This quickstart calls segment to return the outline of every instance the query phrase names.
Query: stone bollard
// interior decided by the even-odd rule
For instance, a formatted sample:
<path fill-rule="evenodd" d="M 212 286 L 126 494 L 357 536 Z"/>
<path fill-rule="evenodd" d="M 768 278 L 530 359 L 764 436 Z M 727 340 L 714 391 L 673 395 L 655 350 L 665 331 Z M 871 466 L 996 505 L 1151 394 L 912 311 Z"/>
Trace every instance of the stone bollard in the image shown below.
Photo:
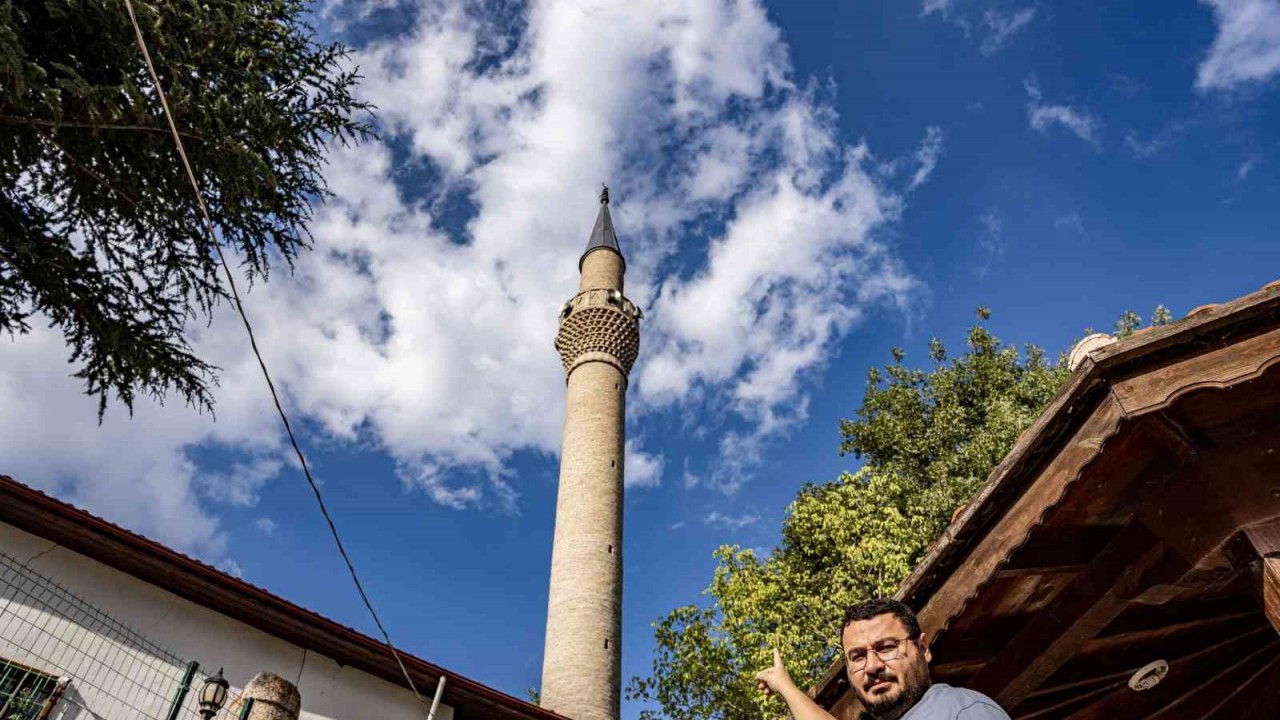
<path fill-rule="evenodd" d="M 261 671 L 248 684 L 237 701 L 233 703 L 228 714 L 232 718 L 239 718 L 244 705 L 250 699 L 254 700 L 247 716 L 248 720 L 298 720 L 301 706 L 301 698 L 298 689 L 290 682 L 276 675 Z"/>

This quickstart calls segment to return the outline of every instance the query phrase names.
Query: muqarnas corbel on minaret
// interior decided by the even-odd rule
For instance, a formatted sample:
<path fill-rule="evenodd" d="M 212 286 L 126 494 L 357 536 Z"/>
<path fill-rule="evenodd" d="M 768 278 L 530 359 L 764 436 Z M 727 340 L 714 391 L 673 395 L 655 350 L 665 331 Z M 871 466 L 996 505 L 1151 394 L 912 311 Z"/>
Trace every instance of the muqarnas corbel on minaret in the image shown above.
<path fill-rule="evenodd" d="M 566 372 L 567 397 L 557 503 L 541 691 L 541 706 L 575 720 L 617 720 L 620 712 L 621 669 L 622 547 L 625 437 L 625 399 L 629 373 L 638 353 L 640 310 L 623 295 L 626 265 L 609 211 L 608 187 L 600 194 L 600 209 L 587 247 L 579 261 L 580 291 L 562 306 L 555 344 Z"/>

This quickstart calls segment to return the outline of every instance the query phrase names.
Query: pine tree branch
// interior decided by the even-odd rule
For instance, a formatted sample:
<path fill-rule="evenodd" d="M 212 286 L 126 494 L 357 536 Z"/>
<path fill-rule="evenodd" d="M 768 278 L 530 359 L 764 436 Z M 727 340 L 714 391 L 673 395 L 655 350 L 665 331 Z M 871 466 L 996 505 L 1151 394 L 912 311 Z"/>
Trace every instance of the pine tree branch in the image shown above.
<path fill-rule="evenodd" d="M 110 124 L 83 122 L 63 120 L 57 121 L 34 118 L 26 118 L 4 115 L 0 115 L 0 124 L 21 127 L 47 127 L 55 129 L 65 128 L 128 131 L 143 132 L 168 136 L 170 132 L 167 128 L 128 124 Z M 179 131 L 179 135 L 189 139 L 204 141 L 201 135 L 187 131 Z"/>
<path fill-rule="evenodd" d="M 106 188 L 119 196 L 136 208 L 139 204 L 132 196 L 116 188 L 102 176 L 81 162 L 54 139 L 49 133 L 38 131 L 41 135 L 57 149 L 76 167 L 94 179 Z"/>

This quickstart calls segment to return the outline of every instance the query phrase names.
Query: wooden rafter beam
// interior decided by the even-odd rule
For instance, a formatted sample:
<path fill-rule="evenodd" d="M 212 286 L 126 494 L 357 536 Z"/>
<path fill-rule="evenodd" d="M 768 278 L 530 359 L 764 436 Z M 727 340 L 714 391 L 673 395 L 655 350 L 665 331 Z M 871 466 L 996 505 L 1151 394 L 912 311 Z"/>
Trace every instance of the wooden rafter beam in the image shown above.
<path fill-rule="evenodd" d="M 1172 602 L 1164 605 L 1136 607 L 1118 618 L 1099 634 L 1099 640 L 1115 637 L 1216 623 L 1257 611 L 1257 605 L 1249 598 L 1239 594 L 1202 600 Z"/>
<path fill-rule="evenodd" d="M 1198 652 L 1170 664 L 1169 672 L 1160 683 L 1153 688 L 1142 692 L 1134 691 L 1125 683 L 1111 692 L 1068 716 L 1067 720 L 1139 720 L 1162 710 L 1186 695 L 1215 681 L 1218 676 L 1238 666 L 1255 661 L 1269 652 L 1275 653 L 1280 647 L 1275 638 L 1264 632 L 1255 632 L 1244 638 L 1225 639 Z M 1175 715 L 1180 720 L 1201 720 L 1199 715 Z"/>
<path fill-rule="evenodd" d="M 1116 653 L 1135 646 L 1141 647 L 1167 640 L 1170 645 L 1184 645 L 1201 637 L 1219 635 L 1222 631 L 1242 627 L 1254 628 L 1258 622 L 1258 611 L 1254 608 L 1220 616 L 1211 616 L 1174 623 L 1159 627 L 1151 627 L 1119 633 L 1100 635 L 1082 647 L 1080 655 L 1085 656 Z"/>
<path fill-rule="evenodd" d="M 1114 648 L 1078 655 L 1030 695 L 1028 699 L 1052 695 L 1082 687 L 1090 687 L 1114 678 L 1128 678 L 1135 671 L 1154 659 L 1161 658 L 1171 663 L 1199 656 L 1204 650 L 1224 641 L 1238 641 L 1270 631 L 1269 625 L 1256 612 L 1252 615 L 1199 626 L 1149 642 L 1140 642 L 1128 647 Z"/>
<path fill-rule="evenodd" d="M 997 577 L 1017 577 L 1058 573 L 1077 573 L 1085 570 L 1102 549 L 1114 538 L 1120 528 L 1108 526 L 1091 526 L 1069 530 L 1057 530 L 1050 536 L 1038 538 L 1034 537 L 1016 551 L 997 573 Z"/>
<path fill-rule="evenodd" d="M 1206 669 L 1196 676 L 1190 676 L 1181 688 L 1182 692 L 1164 707 L 1144 717 L 1144 720 L 1199 720 L 1208 716 L 1222 703 L 1224 695 L 1229 695 L 1230 689 L 1249 685 L 1280 659 L 1280 643 L 1273 642 L 1259 650 L 1248 654 L 1241 653 L 1221 666 Z"/>
<path fill-rule="evenodd" d="M 1205 720 L 1274 720 L 1280 713 L 1280 661 L 1273 660 L 1270 665 L 1258 669 L 1251 678 L 1237 687 L 1227 689 L 1226 694 L 1218 704 L 1204 715 Z"/>
<path fill-rule="evenodd" d="M 1106 666 L 1126 657 L 1130 647 L 1153 645 L 1166 655 L 1183 655 L 1183 647 L 1200 647 L 1205 637 L 1220 637 L 1222 632 L 1237 632 L 1240 628 L 1253 629 L 1262 621 L 1256 602 L 1250 597 L 1234 596 L 1207 601 L 1172 603 L 1168 606 L 1148 607 L 1139 606 L 1126 612 L 1101 631 L 1097 637 L 1082 646 L 1079 655 L 1088 656 L 1089 667 Z M 1028 621 L 1029 616 L 1010 616 L 984 625 L 980 633 L 961 637 L 947 637 L 933 648 L 933 673 L 949 680 L 970 674 L 989 662 Z"/>
<path fill-rule="evenodd" d="M 1066 708 L 1081 704 L 1106 693 L 1114 692 L 1118 687 L 1124 684 L 1124 679 L 1117 677 L 1107 679 L 1106 683 L 1096 688 L 1079 690 L 1064 698 L 1059 699 L 1027 712 L 1019 713 L 1018 720 L 1036 720 L 1047 717 L 1055 716 Z"/>
<path fill-rule="evenodd" d="M 969 687 L 994 697 L 1002 707 L 1014 708 L 1077 653 L 1082 645 L 1114 620 L 1128 607 L 1131 600 L 1152 586 L 1174 582 L 1191 569 L 1189 564 L 1142 525 L 1135 523 L 1126 527 L 1101 553 L 1086 573 L 1070 586 L 1047 608 L 1036 616 L 970 681 Z"/>
<path fill-rule="evenodd" d="M 1201 643 L 1193 651 L 1169 654 L 1163 648 L 1151 647 L 1141 656 L 1132 656 L 1123 661 L 1102 665 L 1092 672 L 1079 672 L 1070 678 L 1055 682 L 1051 685 L 1040 689 L 1030 697 L 1022 708 L 1030 714 L 1038 712 L 1046 705 L 1061 706 L 1056 700 L 1062 696 L 1077 697 L 1083 694 L 1094 696 L 1099 686 L 1114 689 L 1119 685 L 1123 685 L 1138 670 L 1154 658 L 1165 659 L 1175 668 L 1212 658 L 1225 656 L 1229 647 L 1259 646 L 1266 643 L 1268 626 L 1260 625 L 1241 633 L 1228 633 Z"/>

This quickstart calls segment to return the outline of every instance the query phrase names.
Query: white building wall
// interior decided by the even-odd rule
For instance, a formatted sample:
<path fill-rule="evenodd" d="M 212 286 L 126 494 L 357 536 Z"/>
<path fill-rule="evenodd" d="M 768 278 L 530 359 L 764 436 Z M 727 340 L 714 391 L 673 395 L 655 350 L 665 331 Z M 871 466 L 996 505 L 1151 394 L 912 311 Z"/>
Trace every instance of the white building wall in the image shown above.
<path fill-rule="evenodd" d="M 202 673 L 215 674 L 220 666 L 232 687 L 229 698 L 234 698 L 256 673 L 266 671 L 297 683 L 302 699 L 302 717 L 311 720 L 424 720 L 425 710 L 409 690 L 338 663 L 316 652 L 303 649 L 6 524 L 0 522 L 0 551 L 56 583 L 154 644 L 183 659 L 199 661 Z M 122 699 L 135 707 L 147 701 L 144 717 L 163 718 L 172 696 L 156 699 L 139 690 L 127 676 L 133 676 L 143 685 L 172 688 L 163 673 L 181 678 L 184 668 L 171 666 L 123 637 L 123 633 L 92 629 L 98 622 L 71 622 L 41 598 L 0 586 L 0 656 L 53 674 L 69 676 L 68 699 L 52 717 L 62 720 L 88 720 L 95 716 L 111 720 L 138 716 Z M 452 720 L 453 709 L 442 703 L 436 720 Z M 197 681 L 189 694 L 197 696 L 201 685 Z M 73 708 L 76 703 L 92 711 L 92 715 Z M 431 693 L 435 688 L 420 688 L 420 692 Z"/>

